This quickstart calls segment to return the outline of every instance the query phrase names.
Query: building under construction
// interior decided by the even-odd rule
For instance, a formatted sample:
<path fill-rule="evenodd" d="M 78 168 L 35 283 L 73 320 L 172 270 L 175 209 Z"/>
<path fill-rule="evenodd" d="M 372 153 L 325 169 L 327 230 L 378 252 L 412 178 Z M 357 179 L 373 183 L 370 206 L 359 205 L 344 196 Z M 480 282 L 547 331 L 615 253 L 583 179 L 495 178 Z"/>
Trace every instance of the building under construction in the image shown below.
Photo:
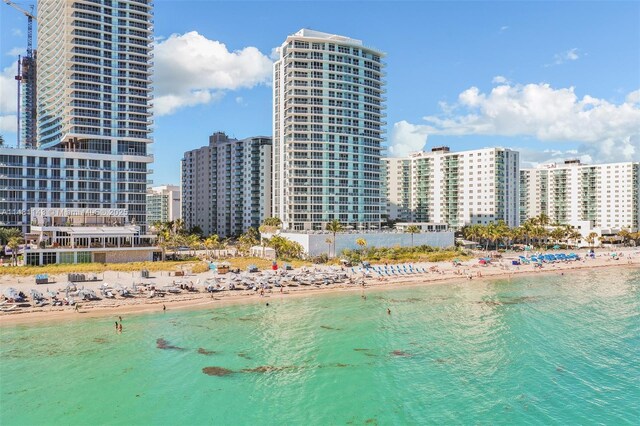
<path fill-rule="evenodd" d="M 27 17 L 27 51 L 25 56 L 18 59 L 18 71 L 15 77 L 18 86 L 17 89 L 18 96 L 17 101 L 17 117 L 18 121 L 17 126 L 17 147 L 32 148 L 37 148 L 37 83 L 36 52 L 33 48 L 33 22 L 36 18 L 33 14 L 33 6 L 31 6 L 31 12 L 27 11 L 9 0 L 4 0 L 5 3 L 22 13 Z"/>

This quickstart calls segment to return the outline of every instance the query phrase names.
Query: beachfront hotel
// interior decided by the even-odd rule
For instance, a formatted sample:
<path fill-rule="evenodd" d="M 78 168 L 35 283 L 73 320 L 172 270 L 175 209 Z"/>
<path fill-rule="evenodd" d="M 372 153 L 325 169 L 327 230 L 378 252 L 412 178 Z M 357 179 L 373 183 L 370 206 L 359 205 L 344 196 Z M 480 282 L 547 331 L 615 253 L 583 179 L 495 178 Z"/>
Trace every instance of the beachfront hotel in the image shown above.
<path fill-rule="evenodd" d="M 345 226 L 360 229 L 379 229 L 381 220 L 381 177 L 380 172 L 381 144 L 384 138 L 385 92 L 383 53 L 364 45 L 362 41 L 343 36 L 303 29 L 287 38 L 277 50 L 277 58 L 273 70 L 273 216 L 281 219 L 285 230 L 307 231 L 324 229 L 327 223 L 336 218 Z"/>
<path fill-rule="evenodd" d="M 38 1 L 37 112 L 37 149 L 0 148 L 0 226 L 17 227 L 25 234 L 25 240 L 32 241 L 35 237 L 31 232 L 32 208 L 115 209 L 127 212 L 126 222 L 139 227 L 139 236 L 146 233 L 146 195 L 153 158 L 149 152 L 151 127 L 152 7 L 148 0 L 100 1 L 64 0 Z"/>
<path fill-rule="evenodd" d="M 205 235 L 216 234 L 223 238 L 240 235 L 250 227 L 258 228 L 263 220 L 271 215 L 272 138 L 263 136 L 250 137 L 240 140 L 228 137 L 225 133 L 217 132 L 210 136 L 208 146 L 185 152 L 181 165 L 182 218 L 187 229 L 197 226 L 201 228 Z"/>
<path fill-rule="evenodd" d="M 520 182 L 521 221 L 534 217 L 542 213 L 547 215 L 552 223 L 556 223 L 572 225 L 585 235 L 593 231 L 601 235 L 612 235 L 624 229 L 634 232 L 640 229 L 640 163 L 636 162 L 610 163 L 589 165 L 581 164 L 579 160 L 570 160 L 560 164 L 546 164 L 534 169 L 524 169 L 520 171 Z"/>
<path fill-rule="evenodd" d="M 180 187 L 176 185 L 162 185 L 149 188 L 146 197 L 146 204 L 147 224 L 151 225 L 155 222 L 165 222 L 174 221 L 181 217 L 181 202 Z"/>
<path fill-rule="evenodd" d="M 389 219 L 404 222 L 435 223 L 446 223 L 453 229 L 459 229 L 466 225 L 475 224 L 485 224 L 502 220 L 509 226 L 517 226 L 519 222 L 519 153 L 505 148 L 492 148 L 455 152 L 451 152 L 448 147 L 435 147 L 431 151 L 413 153 L 404 158 L 383 158 L 384 188 L 387 202 L 386 214 Z"/>

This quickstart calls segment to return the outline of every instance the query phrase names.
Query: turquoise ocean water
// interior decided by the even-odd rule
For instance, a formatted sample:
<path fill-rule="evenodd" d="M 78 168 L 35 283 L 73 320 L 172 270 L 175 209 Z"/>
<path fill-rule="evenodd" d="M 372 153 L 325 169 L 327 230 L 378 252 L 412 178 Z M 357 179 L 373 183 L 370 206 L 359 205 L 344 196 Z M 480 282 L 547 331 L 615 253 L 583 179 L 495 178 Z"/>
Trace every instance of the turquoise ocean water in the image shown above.
<path fill-rule="evenodd" d="M 58 323 L 0 328 L 0 425 L 66 424 L 73 425 L 115 424 L 128 425 L 161 424 L 638 424 L 640 416 L 640 270 L 607 270 L 568 275 L 555 274 L 481 282 L 476 280 L 455 284 L 367 291 L 365 300 L 359 292 L 281 299 L 277 295 L 249 304 L 195 311 L 180 311 L 124 317 L 124 332 L 116 335 L 113 317 Z"/>

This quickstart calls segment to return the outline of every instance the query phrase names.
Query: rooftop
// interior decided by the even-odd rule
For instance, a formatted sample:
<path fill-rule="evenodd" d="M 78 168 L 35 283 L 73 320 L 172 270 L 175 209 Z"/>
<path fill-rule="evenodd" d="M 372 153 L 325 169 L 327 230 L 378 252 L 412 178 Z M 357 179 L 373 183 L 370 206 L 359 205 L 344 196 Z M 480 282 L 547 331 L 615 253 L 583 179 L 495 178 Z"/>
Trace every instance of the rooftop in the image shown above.
<path fill-rule="evenodd" d="M 344 36 L 327 33 L 322 32 L 309 29 L 302 29 L 292 35 L 296 37 L 301 37 L 317 39 L 324 39 L 331 40 L 362 46 L 363 44 L 361 40 L 354 39 Z"/>

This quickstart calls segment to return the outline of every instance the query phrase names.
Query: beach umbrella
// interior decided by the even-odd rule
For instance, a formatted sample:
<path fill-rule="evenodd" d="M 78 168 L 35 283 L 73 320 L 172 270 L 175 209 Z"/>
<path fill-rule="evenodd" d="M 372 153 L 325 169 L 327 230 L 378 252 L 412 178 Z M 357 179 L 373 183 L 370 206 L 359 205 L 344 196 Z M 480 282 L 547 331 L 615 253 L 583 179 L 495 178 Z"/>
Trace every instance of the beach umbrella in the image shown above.
<path fill-rule="evenodd" d="M 12 288 L 9 288 L 5 289 L 4 293 L 5 297 L 13 299 L 17 297 L 18 295 L 18 293 L 16 289 L 11 287 Z"/>

